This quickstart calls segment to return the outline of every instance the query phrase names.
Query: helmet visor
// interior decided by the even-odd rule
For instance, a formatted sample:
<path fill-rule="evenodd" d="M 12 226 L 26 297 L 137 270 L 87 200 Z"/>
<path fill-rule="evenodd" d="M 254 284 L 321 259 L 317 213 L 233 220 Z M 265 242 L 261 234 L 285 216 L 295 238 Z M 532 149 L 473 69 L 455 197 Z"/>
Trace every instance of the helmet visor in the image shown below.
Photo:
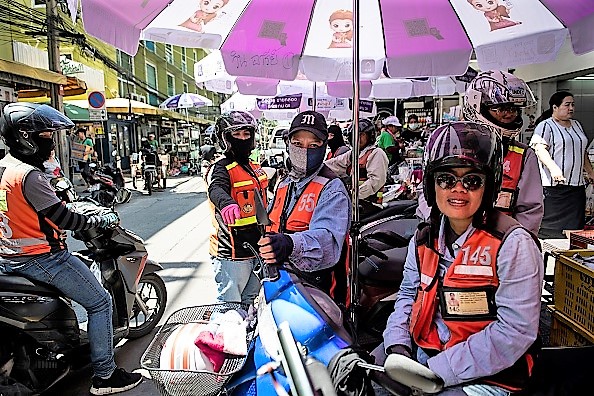
<path fill-rule="evenodd" d="M 40 105 L 30 114 L 17 121 L 18 129 L 30 132 L 35 132 L 54 131 L 64 129 L 69 129 L 74 127 L 74 123 L 66 116 L 55 109 L 47 105 Z"/>

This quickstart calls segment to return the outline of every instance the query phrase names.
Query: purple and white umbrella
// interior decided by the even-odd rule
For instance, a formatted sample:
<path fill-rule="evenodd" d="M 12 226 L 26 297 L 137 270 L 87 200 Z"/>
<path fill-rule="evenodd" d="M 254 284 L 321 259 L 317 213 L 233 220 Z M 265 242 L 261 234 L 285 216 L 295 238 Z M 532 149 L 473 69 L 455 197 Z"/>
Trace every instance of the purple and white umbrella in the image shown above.
<path fill-rule="evenodd" d="M 193 108 L 208 106 L 213 106 L 213 101 L 201 95 L 193 93 L 183 93 L 181 94 L 174 95 L 168 98 L 158 106 L 161 108 L 168 109 Z"/>
<path fill-rule="evenodd" d="M 332 96 L 338 98 L 352 98 L 352 81 L 345 81 L 313 82 L 308 80 L 305 75 L 299 73 L 296 79 L 292 81 L 254 77 L 238 76 L 231 76 L 225 69 L 220 50 L 215 50 L 196 63 L 194 69 L 195 82 L 210 91 L 227 94 L 238 92 L 245 95 L 272 96 L 298 94 L 311 98 L 315 97 Z M 401 99 L 419 96 L 436 96 L 449 95 L 466 90 L 466 84 L 453 77 L 434 77 L 423 79 L 395 79 L 382 76 L 379 80 L 369 81 L 360 81 L 360 94 L 361 98 L 384 99 Z"/>
<path fill-rule="evenodd" d="M 87 32 L 131 54 L 136 54 L 140 38 L 183 46 L 221 49 L 226 69 L 232 75 L 294 80 L 300 69 L 309 81 L 342 81 L 352 79 L 352 53 L 354 20 L 352 0 L 169 0 L 131 1 L 81 0 L 84 24 Z M 361 3 L 358 17 L 360 50 L 359 65 L 361 80 L 377 80 L 385 69 L 389 77 L 452 76 L 464 74 L 474 50 L 480 69 L 502 69 L 555 60 L 569 33 L 574 52 L 580 55 L 594 50 L 594 0 L 579 0 L 368 0 Z"/>

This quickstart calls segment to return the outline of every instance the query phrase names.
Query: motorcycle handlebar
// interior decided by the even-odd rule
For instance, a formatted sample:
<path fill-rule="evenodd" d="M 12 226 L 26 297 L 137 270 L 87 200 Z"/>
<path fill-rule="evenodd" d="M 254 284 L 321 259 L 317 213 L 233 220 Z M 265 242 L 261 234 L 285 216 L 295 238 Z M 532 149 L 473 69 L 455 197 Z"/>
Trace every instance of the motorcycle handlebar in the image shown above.
<path fill-rule="evenodd" d="M 242 246 L 245 248 L 250 250 L 258 260 L 258 264 L 254 267 L 253 271 L 260 279 L 264 279 L 277 280 L 280 276 L 279 269 L 279 265 L 266 265 L 259 254 L 252 245 L 247 242 L 243 242 Z"/>

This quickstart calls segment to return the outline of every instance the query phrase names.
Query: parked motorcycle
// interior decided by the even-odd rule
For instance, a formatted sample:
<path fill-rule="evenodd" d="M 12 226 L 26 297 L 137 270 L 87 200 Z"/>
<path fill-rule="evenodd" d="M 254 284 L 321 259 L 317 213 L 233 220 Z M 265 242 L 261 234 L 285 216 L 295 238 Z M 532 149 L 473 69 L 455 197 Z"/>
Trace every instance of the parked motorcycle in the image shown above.
<path fill-rule="evenodd" d="M 100 167 L 94 162 L 89 164 L 83 172 L 85 179 L 89 185 L 90 197 L 101 204 L 103 206 L 112 208 L 117 204 L 127 203 L 131 198 L 131 191 L 125 187 L 125 181 L 121 169 L 109 164 Z"/>
<path fill-rule="evenodd" d="M 390 201 L 385 208 L 374 214 L 361 219 L 358 235 L 358 271 L 356 279 L 359 291 L 357 300 L 354 307 L 356 322 L 357 343 L 370 350 L 382 341 L 382 334 L 386 326 L 387 320 L 393 309 L 395 297 L 403 277 L 403 270 L 409 243 L 420 222 L 415 215 L 417 204 L 415 200 Z"/>
<path fill-rule="evenodd" d="M 37 394 L 46 391 L 70 371 L 88 362 L 88 339 L 84 326 L 80 328 L 72 303 L 55 288 L 16 275 L 0 274 L 0 333 L 2 337 L 0 344 L 0 373 L 25 386 Z M 164 314 L 167 297 L 167 293 L 164 282 L 156 272 L 162 269 L 159 264 L 149 259 L 143 240 L 129 230 L 118 226 L 113 228 L 97 228 L 73 233 L 74 237 L 83 241 L 88 249 L 74 253 L 91 268 L 98 266 L 102 283 L 111 295 L 113 306 L 114 345 L 124 338 L 139 338 L 151 332 Z M 99 206 L 89 200 L 75 202 L 73 206 L 77 212 L 91 215 L 110 210 Z"/>

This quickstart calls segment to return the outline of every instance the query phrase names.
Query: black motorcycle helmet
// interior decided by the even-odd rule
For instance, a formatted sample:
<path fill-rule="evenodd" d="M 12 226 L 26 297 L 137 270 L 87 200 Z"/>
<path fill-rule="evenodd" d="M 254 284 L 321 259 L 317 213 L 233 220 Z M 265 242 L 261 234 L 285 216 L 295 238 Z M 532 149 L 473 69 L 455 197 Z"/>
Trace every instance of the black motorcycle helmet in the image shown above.
<path fill-rule="evenodd" d="M 33 136 L 43 132 L 52 132 L 63 129 L 70 129 L 74 127 L 74 123 L 67 117 L 50 106 L 31 103 L 20 102 L 8 104 L 4 107 L 0 119 L 0 133 L 12 153 L 24 156 L 33 156 L 38 152 L 39 148 Z"/>
<path fill-rule="evenodd" d="M 483 201 L 477 214 L 482 221 L 484 213 L 492 209 L 500 191 L 502 176 L 502 145 L 500 137 L 486 126 L 472 122 L 454 122 L 438 127 L 429 138 L 424 155 L 424 170 L 423 189 L 425 198 L 429 206 L 435 208 L 436 204 L 435 183 L 434 178 L 436 171 L 456 167 L 469 167 L 481 172 L 487 176 Z"/>
<path fill-rule="evenodd" d="M 375 125 L 373 121 L 367 118 L 363 118 L 359 120 L 359 133 L 364 133 L 368 135 L 368 145 L 374 144 L 376 139 L 377 130 Z M 353 134 L 354 126 L 352 123 L 347 130 L 347 136 L 352 145 L 353 139 Z"/>
<path fill-rule="evenodd" d="M 222 114 L 217 120 L 215 126 L 215 132 L 221 148 L 223 152 L 228 152 L 232 150 L 232 146 L 230 138 L 233 131 L 243 129 L 249 130 L 251 134 L 250 140 L 251 144 L 251 149 L 255 149 L 255 132 L 257 128 L 257 123 L 254 117 L 250 113 L 243 111 L 233 111 Z"/>

